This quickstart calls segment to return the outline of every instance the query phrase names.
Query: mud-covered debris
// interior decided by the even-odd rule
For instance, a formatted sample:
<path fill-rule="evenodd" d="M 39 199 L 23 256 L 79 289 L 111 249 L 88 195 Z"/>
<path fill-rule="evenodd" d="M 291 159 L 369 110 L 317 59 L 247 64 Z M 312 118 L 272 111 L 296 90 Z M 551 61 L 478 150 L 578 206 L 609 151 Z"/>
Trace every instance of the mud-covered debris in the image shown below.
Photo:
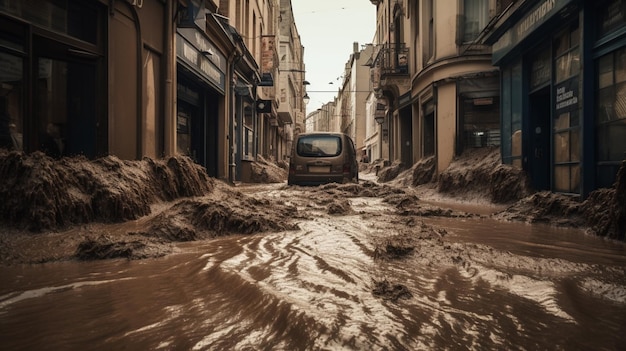
<path fill-rule="evenodd" d="M 378 172 L 378 182 L 388 182 L 394 180 L 402 172 L 407 168 L 405 164 L 399 161 L 395 161 L 389 166 L 384 168 Z"/>
<path fill-rule="evenodd" d="M 412 194 L 403 193 L 401 194 L 391 194 L 384 197 L 383 202 L 388 203 L 397 207 L 404 207 L 408 205 L 412 205 L 418 203 L 419 199 L 416 195 Z"/>
<path fill-rule="evenodd" d="M 499 164 L 489 173 L 489 188 L 490 200 L 494 203 L 506 204 L 515 202 L 528 196 L 534 192 L 530 186 L 530 182 L 524 170 L 510 165 Z"/>
<path fill-rule="evenodd" d="M 543 223 L 552 225 L 569 226 L 585 226 L 584 220 L 581 216 L 580 209 L 581 204 L 578 199 L 571 196 L 545 191 L 541 191 L 517 202 L 505 210 L 493 215 L 494 218 L 504 220 L 512 220 L 530 223 Z"/>
<path fill-rule="evenodd" d="M 401 284 L 393 284 L 386 280 L 378 281 L 373 280 L 373 284 L 374 286 L 372 290 L 373 295 L 383 298 L 385 300 L 390 300 L 395 302 L 399 299 L 409 299 L 413 297 L 412 293 L 409 290 L 405 285 Z"/>
<path fill-rule="evenodd" d="M 359 184 L 353 183 L 340 184 L 336 183 L 325 184 L 320 186 L 316 189 L 313 189 L 313 192 L 341 197 L 384 197 L 393 194 L 403 194 L 406 192 L 402 189 L 382 184 L 378 184 L 370 181 L 361 181 Z"/>
<path fill-rule="evenodd" d="M 55 160 L 40 152 L 29 154 L 0 150 L 0 201 L 0 221 L 7 226 L 35 231 L 57 229 L 75 224 L 95 222 L 119 222 L 137 219 L 150 213 L 150 205 L 159 201 L 170 201 L 176 198 L 205 195 L 213 189 L 215 181 L 208 177 L 204 169 L 188 158 L 180 156 L 159 160 L 125 161 L 113 156 L 109 156 L 92 161 L 80 156 Z"/>
<path fill-rule="evenodd" d="M 277 163 L 267 160 L 260 155 L 257 155 L 257 160 L 251 163 L 251 170 L 250 183 L 280 183 L 286 181 L 287 177 L 287 165 L 283 162 Z"/>
<path fill-rule="evenodd" d="M 143 234 L 173 241 L 185 241 L 202 239 L 231 234 L 250 234 L 271 231 L 297 230 L 298 226 L 294 224 L 291 215 L 298 211 L 292 206 L 286 206 L 281 204 L 262 201 L 250 201 L 248 197 L 241 194 L 242 198 L 231 198 L 227 201 L 217 201 L 206 197 L 181 200 L 170 208 L 155 217 L 150 226 Z M 257 204 L 266 204 L 265 208 Z"/>
<path fill-rule="evenodd" d="M 411 244 L 404 242 L 395 242 L 389 239 L 383 247 L 376 247 L 374 251 L 374 258 L 377 259 L 383 258 L 390 259 L 396 259 L 404 257 L 410 255 L 415 250 L 415 246 Z"/>
<path fill-rule="evenodd" d="M 155 257 L 162 256 L 170 252 L 169 248 L 166 250 L 162 244 L 151 245 L 150 241 L 140 240 L 126 241 L 115 238 L 111 238 L 106 235 L 102 235 L 96 238 L 89 238 L 80 243 L 77 248 L 75 256 L 81 260 L 97 260 L 118 258 L 135 259 L 140 259 L 148 257 Z"/>
<path fill-rule="evenodd" d="M 414 164 L 411 169 L 412 175 L 412 185 L 416 186 L 432 182 L 436 180 L 436 166 L 435 157 L 431 156 L 423 159 Z"/>
<path fill-rule="evenodd" d="M 417 222 L 411 220 L 412 225 L 408 227 L 398 234 L 386 236 L 378 242 L 374 242 L 375 249 L 373 255 L 375 259 L 400 259 L 411 255 L 415 252 L 419 252 L 423 246 L 431 245 L 434 241 L 437 245 L 443 245 L 442 238 L 446 233 L 422 222 Z"/>
<path fill-rule="evenodd" d="M 458 218 L 468 218 L 479 217 L 479 215 L 468 213 L 466 212 L 453 210 L 448 208 L 444 208 L 427 204 L 401 204 L 396 206 L 396 214 L 403 216 L 435 217 Z"/>
<path fill-rule="evenodd" d="M 347 199 L 340 199 L 338 200 L 333 202 L 328 205 L 327 213 L 331 215 L 345 215 L 353 212 L 353 210 L 350 203 Z"/>

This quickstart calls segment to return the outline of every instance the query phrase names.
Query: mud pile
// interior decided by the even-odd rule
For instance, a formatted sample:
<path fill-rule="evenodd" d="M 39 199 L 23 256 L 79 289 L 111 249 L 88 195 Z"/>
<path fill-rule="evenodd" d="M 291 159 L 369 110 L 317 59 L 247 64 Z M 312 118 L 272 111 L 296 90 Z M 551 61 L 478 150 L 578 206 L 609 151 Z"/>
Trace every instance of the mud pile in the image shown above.
<path fill-rule="evenodd" d="M 251 177 L 250 182 L 255 183 L 280 183 L 287 180 L 287 173 L 288 165 L 284 162 L 280 162 L 276 163 L 269 161 L 262 157 L 263 156 L 257 155 L 257 160 L 251 164 Z"/>
<path fill-rule="evenodd" d="M 150 205 L 158 201 L 171 201 L 180 197 L 201 196 L 211 191 L 215 181 L 208 177 L 204 169 L 186 157 L 173 157 L 161 160 L 123 161 L 113 155 L 91 161 L 83 157 L 64 158 L 60 160 L 53 159 L 39 152 L 27 155 L 23 153 L 0 151 L 0 200 L 0 222 L 10 227 L 39 231 L 62 228 L 74 224 L 94 222 L 118 222 L 136 219 L 150 213 Z"/>
<path fill-rule="evenodd" d="M 595 235 L 621 240 L 626 240 L 626 160 L 618 170 L 617 180 L 613 188 L 607 189 L 599 189 L 590 193 L 586 200 L 581 202 L 579 198 L 550 192 L 539 192 L 521 200 L 495 216 L 499 219 L 523 221 L 530 223 L 545 223 L 558 226 L 582 227 L 587 228 Z"/>
<path fill-rule="evenodd" d="M 532 193 L 527 177 L 522 170 L 507 165 L 501 164 L 499 147 L 469 149 L 452 161 L 449 167 L 440 174 L 437 180 L 437 187 L 438 191 L 452 196 L 464 198 L 486 198 L 495 203 L 508 203 L 516 201 L 525 197 Z"/>
<path fill-rule="evenodd" d="M 211 238 L 231 234 L 251 234 L 270 231 L 298 230 L 297 225 L 293 224 L 291 218 L 298 212 L 296 207 L 266 200 L 256 199 L 234 191 L 230 191 L 227 199 L 214 199 L 207 197 L 188 199 L 183 199 L 158 215 L 153 219 L 146 231 L 135 233 L 141 235 L 160 238 L 169 241 L 190 241 Z"/>

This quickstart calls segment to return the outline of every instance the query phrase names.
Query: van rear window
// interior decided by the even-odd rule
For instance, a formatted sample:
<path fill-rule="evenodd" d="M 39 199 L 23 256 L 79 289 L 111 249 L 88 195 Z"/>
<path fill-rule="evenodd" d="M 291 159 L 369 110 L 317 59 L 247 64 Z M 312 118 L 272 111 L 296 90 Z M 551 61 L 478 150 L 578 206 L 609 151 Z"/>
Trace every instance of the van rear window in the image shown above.
<path fill-rule="evenodd" d="M 332 135 L 313 135 L 309 136 L 303 136 L 298 139 L 297 150 L 298 155 L 305 157 L 332 157 L 340 155 L 342 150 L 341 139 L 340 137 Z"/>

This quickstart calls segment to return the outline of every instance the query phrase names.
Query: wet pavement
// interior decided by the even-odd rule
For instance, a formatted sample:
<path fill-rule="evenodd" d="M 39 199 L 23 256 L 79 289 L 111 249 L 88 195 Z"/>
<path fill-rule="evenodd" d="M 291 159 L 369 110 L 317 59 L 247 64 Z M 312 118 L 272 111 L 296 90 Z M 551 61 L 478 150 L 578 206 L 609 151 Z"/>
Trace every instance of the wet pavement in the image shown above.
<path fill-rule="evenodd" d="M 268 185 L 242 186 L 239 190 L 256 198 L 277 200 L 298 209 L 298 230 L 231 236 L 177 244 L 174 253 L 163 257 L 140 260 L 65 261 L 0 267 L 0 350 L 80 349 L 209 350 L 464 350 L 506 349 L 525 350 L 619 350 L 626 345 L 626 244 L 586 235 L 582 230 L 497 221 L 484 215 L 464 217 L 399 214 L 397 208 L 377 197 L 344 197 L 334 194 L 322 199 L 315 188 Z M 350 210 L 337 213 L 329 210 L 331 205 L 348 201 Z"/>

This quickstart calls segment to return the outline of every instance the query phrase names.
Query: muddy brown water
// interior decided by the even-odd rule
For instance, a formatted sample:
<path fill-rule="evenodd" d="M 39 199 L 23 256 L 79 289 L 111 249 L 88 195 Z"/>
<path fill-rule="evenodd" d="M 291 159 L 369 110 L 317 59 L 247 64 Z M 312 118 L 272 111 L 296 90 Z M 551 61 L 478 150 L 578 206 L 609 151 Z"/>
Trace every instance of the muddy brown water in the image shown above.
<path fill-rule="evenodd" d="M 393 215 L 390 206 L 375 198 L 349 198 L 354 213 L 334 217 L 324 212 L 324 208 L 311 203 L 304 191 L 262 186 L 249 189 L 267 198 L 283 198 L 311 216 L 298 222 L 301 230 L 245 236 L 233 236 L 177 245 L 175 253 L 158 259 L 81 262 L 75 261 L 0 267 L 0 350 L 368 350 L 510 350 L 619 350 L 626 345 L 626 244 L 589 236 L 579 230 L 494 221 L 487 218 L 404 218 Z M 409 235 L 418 228 L 434 228 L 437 235 L 415 241 L 412 253 L 398 259 L 377 258 L 374 252 L 383 238 L 395 235 Z M 376 282 L 383 281 L 406 288 L 411 294 L 394 299 L 372 293 Z"/>

